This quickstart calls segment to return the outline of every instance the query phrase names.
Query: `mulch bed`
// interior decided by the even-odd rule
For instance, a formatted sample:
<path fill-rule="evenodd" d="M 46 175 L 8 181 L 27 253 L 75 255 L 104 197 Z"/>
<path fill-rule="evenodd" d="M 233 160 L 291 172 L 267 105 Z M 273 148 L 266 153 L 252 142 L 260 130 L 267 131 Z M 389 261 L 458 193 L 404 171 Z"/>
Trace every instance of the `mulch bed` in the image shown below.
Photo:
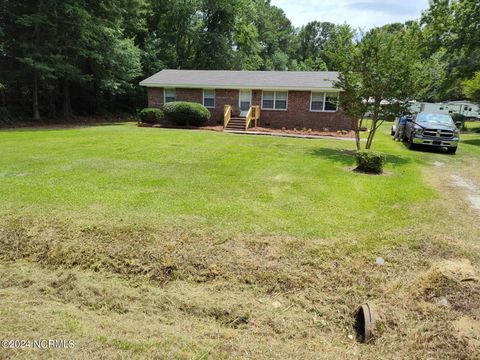
<path fill-rule="evenodd" d="M 279 134 L 277 135 L 285 134 L 303 136 L 316 136 L 323 137 L 327 136 L 331 137 L 354 138 L 356 134 L 352 131 L 340 131 L 336 132 L 332 131 L 328 132 L 326 131 L 310 130 L 302 130 L 294 129 L 290 130 L 286 129 L 276 129 L 260 127 L 248 128 L 248 132 Z M 142 123 L 139 123 L 138 126 L 143 127 L 167 128 L 178 129 L 205 130 L 223 132 L 224 128 L 220 125 L 214 126 L 207 126 L 199 127 L 183 126 L 181 127 L 172 125 L 158 124 L 154 125 Z"/>
<path fill-rule="evenodd" d="M 275 129 L 259 127 L 254 128 L 250 128 L 249 131 L 267 132 L 274 133 L 278 133 L 298 135 L 326 136 L 339 137 L 354 138 L 355 136 L 354 131 L 345 131 L 347 130 L 339 131 L 327 131 L 313 130 L 309 130 L 291 129 L 293 130 L 285 129 Z"/>

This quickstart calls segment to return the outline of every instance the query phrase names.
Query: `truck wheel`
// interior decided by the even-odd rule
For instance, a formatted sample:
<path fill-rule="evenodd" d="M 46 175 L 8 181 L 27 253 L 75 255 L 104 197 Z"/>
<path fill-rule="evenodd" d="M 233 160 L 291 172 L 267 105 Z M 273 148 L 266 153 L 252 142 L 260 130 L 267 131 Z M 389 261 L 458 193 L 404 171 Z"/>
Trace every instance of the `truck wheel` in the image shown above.
<path fill-rule="evenodd" d="M 457 147 L 448 147 L 447 149 L 447 153 L 451 154 L 455 154 L 457 150 Z"/>
<path fill-rule="evenodd" d="M 408 137 L 407 145 L 408 149 L 413 150 L 417 147 L 416 146 L 413 142 L 413 137 L 412 135 L 409 139 Z"/>

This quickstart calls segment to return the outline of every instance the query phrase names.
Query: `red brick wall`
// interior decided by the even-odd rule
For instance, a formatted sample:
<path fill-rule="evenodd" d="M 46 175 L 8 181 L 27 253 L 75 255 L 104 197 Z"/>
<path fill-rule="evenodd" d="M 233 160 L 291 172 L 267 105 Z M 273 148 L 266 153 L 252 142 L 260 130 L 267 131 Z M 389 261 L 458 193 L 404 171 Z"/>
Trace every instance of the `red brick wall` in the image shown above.
<path fill-rule="evenodd" d="M 319 130 L 327 128 L 331 130 L 348 130 L 353 129 L 355 125 L 355 121 L 345 116 L 341 111 L 333 112 L 310 112 L 310 91 L 289 91 L 288 96 L 288 110 L 261 110 L 260 126 L 264 127 L 279 128 L 285 127 L 289 129 L 296 128 L 309 128 Z M 210 122 L 211 125 L 223 123 L 223 114 L 224 104 L 232 105 L 234 117 L 239 114 L 239 90 L 221 89 L 216 89 L 215 94 L 215 108 L 209 108 L 212 115 Z M 187 101 L 203 103 L 203 89 L 196 89 L 176 88 L 176 97 L 178 101 Z M 162 108 L 164 99 L 163 88 L 147 88 L 149 107 L 153 107 Z M 252 90 L 252 105 L 261 105 L 262 90 Z"/>
<path fill-rule="evenodd" d="M 203 90 L 201 89 L 178 88 L 177 88 L 176 91 L 176 100 L 179 101 L 185 101 L 192 102 L 203 103 Z"/>
<path fill-rule="evenodd" d="M 288 91 L 288 101 L 287 110 L 269 110 L 261 109 L 260 125 L 264 127 L 280 128 L 285 127 L 291 129 L 295 127 L 299 129 L 303 128 L 321 130 L 325 128 L 332 130 L 349 130 L 354 128 L 355 122 L 343 114 L 341 110 L 334 112 L 310 112 L 310 103 L 311 91 Z M 262 90 L 254 90 L 252 95 L 253 105 L 261 105 Z"/>
<path fill-rule="evenodd" d="M 164 93 L 163 88 L 147 88 L 148 106 L 154 108 L 160 108 L 163 106 L 164 100 Z"/>

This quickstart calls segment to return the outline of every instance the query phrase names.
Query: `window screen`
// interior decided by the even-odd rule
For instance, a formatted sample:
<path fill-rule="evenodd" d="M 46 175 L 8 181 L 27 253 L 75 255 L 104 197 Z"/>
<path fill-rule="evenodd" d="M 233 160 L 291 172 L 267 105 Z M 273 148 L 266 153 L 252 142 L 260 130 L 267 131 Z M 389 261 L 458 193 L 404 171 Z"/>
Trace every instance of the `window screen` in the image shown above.
<path fill-rule="evenodd" d="M 211 108 L 215 107 L 215 91 L 211 89 L 204 89 L 203 94 L 203 104 L 205 107 L 209 107 Z"/>
<path fill-rule="evenodd" d="M 283 92 L 277 91 L 279 92 L 275 92 L 275 109 L 286 109 L 287 107 L 287 91 Z"/>
<path fill-rule="evenodd" d="M 311 110 L 316 111 L 323 111 L 324 109 L 324 101 L 325 93 L 321 92 L 322 93 L 317 92 L 313 92 L 315 93 L 312 93 L 311 104 Z"/>
<path fill-rule="evenodd" d="M 263 102 L 262 107 L 265 109 L 273 109 L 274 107 L 274 99 L 275 93 L 272 91 L 264 91 L 263 94 Z"/>
<path fill-rule="evenodd" d="M 166 88 L 165 91 L 165 103 L 172 102 L 176 101 L 176 90 L 171 88 Z"/>

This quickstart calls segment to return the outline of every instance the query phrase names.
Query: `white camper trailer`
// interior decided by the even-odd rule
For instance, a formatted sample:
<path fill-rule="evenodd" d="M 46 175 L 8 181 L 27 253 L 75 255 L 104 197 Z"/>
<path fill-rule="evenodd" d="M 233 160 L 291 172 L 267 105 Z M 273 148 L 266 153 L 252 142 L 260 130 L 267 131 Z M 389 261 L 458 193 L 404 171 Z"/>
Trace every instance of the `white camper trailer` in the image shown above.
<path fill-rule="evenodd" d="M 452 101 L 448 103 L 448 105 L 453 106 L 458 106 L 459 108 L 459 113 L 469 118 L 475 118 L 480 120 L 480 108 L 479 106 L 467 101 Z"/>
<path fill-rule="evenodd" d="M 415 102 L 411 102 L 409 107 L 411 112 L 414 113 L 426 112 L 431 113 L 449 114 L 450 115 L 457 113 L 464 115 L 468 118 L 473 119 L 480 120 L 480 110 L 479 106 L 474 104 L 467 101 L 453 101 L 449 102 L 439 103 Z"/>

